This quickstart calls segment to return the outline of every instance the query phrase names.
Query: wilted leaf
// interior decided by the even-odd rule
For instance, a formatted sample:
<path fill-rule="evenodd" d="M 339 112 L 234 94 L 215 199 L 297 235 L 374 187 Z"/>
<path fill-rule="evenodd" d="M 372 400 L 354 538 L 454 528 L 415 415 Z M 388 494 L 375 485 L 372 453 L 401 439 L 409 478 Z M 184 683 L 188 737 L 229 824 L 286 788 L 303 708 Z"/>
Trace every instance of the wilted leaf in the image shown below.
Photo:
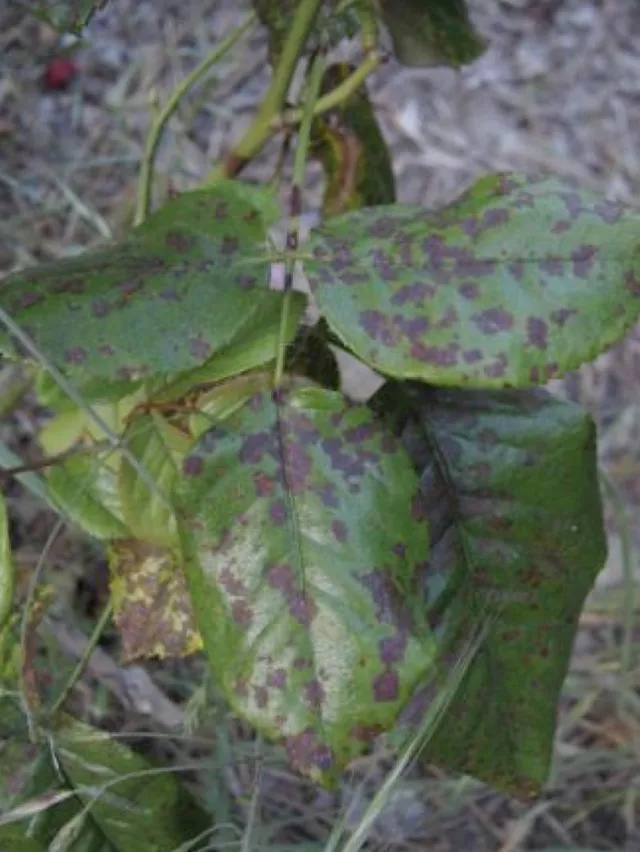
<path fill-rule="evenodd" d="M 465 637 L 488 612 L 495 618 L 486 641 L 476 655 L 459 691 L 424 755 L 424 759 L 471 775 L 520 797 L 538 791 L 546 780 L 552 751 L 558 697 L 567 669 L 577 624 L 584 600 L 605 560 L 606 546 L 598 485 L 594 426 L 589 416 L 576 405 L 561 402 L 542 391 L 483 392 L 435 390 L 411 384 L 408 399 L 419 420 L 405 426 L 404 442 L 422 473 L 422 490 L 428 507 L 432 544 L 431 557 L 423 578 L 429 617 L 444 656 L 455 650 L 456 639 Z M 390 384 L 371 401 L 376 410 L 397 413 L 407 401 L 406 392 Z M 408 709 L 408 719 L 418 722 L 426 699 L 425 693 Z"/>
<path fill-rule="evenodd" d="M 124 521 L 123 508 L 117 481 L 117 469 L 106 460 L 92 455 L 79 453 L 68 457 L 65 461 L 52 467 L 48 475 L 48 483 L 50 496 L 60 510 L 74 523 L 90 536 L 105 540 L 128 537 L 129 531 Z"/>
<path fill-rule="evenodd" d="M 323 215 L 331 216 L 361 207 L 393 203 L 395 199 L 395 183 L 389 150 L 379 127 L 364 85 L 337 109 L 315 121 L 313 130 L 312 153 L 322 162 L 326 177 L 326 185 L 323 206 Z M 346 63 L 337 63 L 329 66 L 324 76 L 322 90 L 324 94 L 335 88 L 353 72 L 354 67 Z"/>
<path fill-rule="evenodd" d="M 304 267 L 320 308 L 331 327 L 356 354 L 381 373 L 443 385 L 496 386 L 530 386 L 560 375 L 593 358 L 624 334 L 640 314 L 640 215 L 622 205 L 605 201 L 593 193 L 577 190 L 557 179 L 502 175 L 485 177 L 455 203 L 434 214 L 413 206 L 389 206 L 361 210 L 332 219 L 311 235 L 310 248 L 314 256 Z"/>
<path fill-rule="evenodd" d="M 284 295 L 269 289 L 270 267 L 266 251 L 266 229 L 278 219 L 278 204 L 268 192 L 229 181 L 210 189 L 183 193 L 151 216 L 122 243 L 11 276 L 0 282 L 0 304 L 27 332 L 45 356 L 70 377 L 82 383 L 99 377 L 110 382 L 171 374 L 197 367 L 232 343 L 241 343 L 245 330 L 255 333 L 256 318 L 275 315 Z M 0 336 L 0 348 L 12 350 L 7 334 Z"/>
<path fill-rule="evenodd" d="M 109 548 L 110 584 L 116 622 L 122 638 L 124 663 L 128 663 L 139 658 L 155 658 L 182 657 L 197 652 L 203 645 L 194 623 L 193 613 L 179 554 L 175 551 L 137 540 L 124 540 L 111 543 Z"/>
<path fill-rule="evenodd" d="M 379 0 L 383 19 L 390 32 L 396 56 L 401 63 L 408 66 L 427 67 L 445 65 L 457 68 L 475 61 L 484 51 L 485 45 L 470 21 L 466 0 Z"/>
<path fill-rule="evenodd" d="M 428 554 L 428 534 L 413 467 L 395 439 L 377 422 L 365 406 L 349 405 L 338 393 L 303 387 L 274 396 L 270 393 L 257 394 L 245 408 L 205 434 L 184 462 L 179 495 L 186 572 L 196 616 L 214 676 L 235 710 L 268 736 L 283 739 L 292 762 L 300 770 L 325 782 L 335 778 L 352 758 L 362 753 L 377 733 L 390 727 L 414 686 L 428 675 L 432 662 L 432 638 L 411 604 L 416 596 L 416 579 Z"/>

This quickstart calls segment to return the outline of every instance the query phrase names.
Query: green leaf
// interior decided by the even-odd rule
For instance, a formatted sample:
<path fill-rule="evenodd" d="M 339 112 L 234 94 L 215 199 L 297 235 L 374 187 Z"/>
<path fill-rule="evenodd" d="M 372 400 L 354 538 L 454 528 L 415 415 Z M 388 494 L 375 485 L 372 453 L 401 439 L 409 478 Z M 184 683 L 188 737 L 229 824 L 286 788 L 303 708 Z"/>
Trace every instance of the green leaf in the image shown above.
<path fill-rule="evenodd" d="M 475 61 L 484 52 L 485 44 L 470 21 L 466 0 L 380 0 L 383 21 L 390 31 L 396 56 L 403 65 L 415 67 L 428 67 L 446 65 L 457 68 Z"/>
<path fill-rule="evenodd" d="M 320 308 L 331 328 L 359 357 L 384 374 L 442 385 L 487 387 L 528 386 L 559 376 L 602 352 L 634 324 L 640 312 L 640 214 L 592 193 L 575 189 L 558 179 L 500 175 L 485 177 L 457 201 L 435 214 L 416 206 L 393 206 L 365 209 L 334 218 L 313 233 L 309 245 L 314 258 L 305 265 L 306 273 Z"/>
<path fill-rule="evenodd" d="M 266 28 L 268 32 L 269 60 L 273 67 L 277 66 L 284 44 L 290 30 L 292 21 L 301 0 L 252 0 L 252 5 L 260 21 Z M 336 46 L 342 39 L 353 37 L 357 30 L 358 22 L 356 11 L 348 6 L 344 11 L 337 13 L 328 8 L 318 17 L 306 47 L 309 52 L 322 43 L 328 48 Z M 326 6 L 330 7 L 338 5 L 338 0 L 334 0 Z"/>
<path fill-rule="evenodd" d="M 7 623 L 12 612 L 15 584 L 15 573 L 9 531 L 9 522 L 7 506 L 3 495 L 0 491 L 0 632 Z"/>
<path fill-rule="evenodd" d="M 266 229 L 278 219 L 278 205 L 269 192 L 227 181 L 211 189 L 185 193 L 166 204 L 120 244 L 14 275 L 0 281 L 0 304 L 29 335 L 41 352 L 69 377 L 82 383 L 98 378 L 110 381 L 131 381 L 144 377 L 172 374 L 199 366 L 233 343 L 241 343 L 246 329 L 254 333 L 257 318 L 281 305 L 283 294 L 269 289 L 270 266 L 266 250 Z M 0 348 L 11 349 L 7 334 L 0 337 Z"/>
<path fill-rule="evenodd" d="M 35 852 L 68 848 L 84 852 L 130 852 L 135 838 L 135 849 L 141 852 L 172 852 L 207 828 L 209 818 L 179 784 L 174 774 L 152 766 L 136 753 L 108 734 L 66 717 L 63 726 L 49 737 L 46 747 L 16 740 L 10 744 L 15 760 L 2 762 L 1 772 L 14 765 L 13 790 L 0 821 L 25 812 L 24 820 L 0 825 L 0 844 L 14 852 Z M 63 846 L 64 834 L 74 836 L 74 830 L 78 832 L 71 847 Z M 22 777 L 15 777 L 22 762 Z"/>
<path fill-rule="evenodd" d="M 210 818 L 185 791 L 169 768 L 165 771 L 152 767 L 147 761 L 109 734 L 70 719 L 68 723 L 55 733 L 55 755 L 68 782 L 83 803 L 90 806 L 89 815 L 107 841 L 117 850 L 129 852 L 134 837 L 136 852 L 171 852 L 209 827 Z M 105 787 L 105 795 L 98 797 L 82 789 L 88 787 Z"/>
<path fill-rule="evenodd" d="M 364 85 L 337 109 L 315 120 L 313 129 L 312 152 L 322 163 L 327 178 L 322 213 L 327 217 L 362 207 L 393 203 L 395 199 L 395 182 L 389 150 L 378 124 Z M 324 76 L 322 89 L 323 93 L 330 91 L 346 80 L 356 68 L 346 63 L 335 63 L 327 68 Z"/>
<path fill-rule="evenodd" d="M 152 396 L 153 402 L 173 401 L 191 392 L 196 386 L 214 383 L 246 373 L 275 361 L 281 337 L 286 345 L 293 340 L 306 308 L 306 297 L 301 293 L 295 292 L 290 294 L 291 300 L 286 329 L 280 330 L 282 307 L 280 303 L 272 303 L 266 306 L 263 312 L 253 318 L 254 325 L 245 329 L 241 342 L 232 345 L 224 349 L 202 366 L 177 376 L 165 386 L 153 392 Z"/>
<path fill-rule="evenodd" d="M 273 377 L 271 373 L 261 372 L 253 372 L 229 380 L 200 395 L 195 403 L 197 411 L 189 417 L 189 430 L 194 439 L 198 439 L 204 433 L 211 429 L 216 423 L 226 419 L 246 405 L 254 395 L 263 391 L 272 386 Z"/>
<path fill-rule="evenodd" d="M 121 635 L 123 647 L 123 662 L 128 663 L 141 658 L 171 658 L 187 656 L 201 649 L 202 642 L 195 626 L 192 609 L 180 557 L 175 551 L 137 540 L 120 540 L 112 543 L 109 548 L 110 584 L 116 623 Z"/>
<path fill-rule="evenodd" d="M 71 456 L 62 463 L 52 468 L 48 475 L 49 494 L 59 509 L 86 533 L 98 539 L 126 538 L 131 534 L 124 521 L 123 507 L 118 489 L 117 470 L 112 459 L 110 463 L 89 454 L 79 454 Z"/>
<path fill-rule="evenodd" d="M 397 413 L 408 406 L 416 417 L 404 428 L 403 441 L 422 474 L 422 489 L 428 508 L 432 542 L 431 557 L 423 579 L 429 620 L 444 658 L 453 659 L 456 644 L 489 614 L 494 618 L 486 641 L 476 655 L 458 693 L 423 756 L 424 760 L 470 775 L 519 797 L 538 792 L 546 780 L 552 751 L 558 697 L 566 673 L 582 605 L 607 555 L 597 474 L 595 431 L 591 418 L 578 406 L 560 401 L 541 390 L 494 393 L 436 389 L 390 383 L 371 400 L 376 411 Z M 427 695 L 420 695 L 406 713 L 412 725 L 418 724 Z"/>
<path fill-rule="evenodd" d="M 170 545 L 176 541 L 177 533 L 176 520 L 169 497 L 178 474 L 177 464 L 181 454 L 175 450 L 177 446 L 182 446 L 183 455 L 190 443 L 188 436 L 168 424 L 158 413 L 152 411 L 132 418 L 123 435 L 123 441 L 132 457 L 137 460 L 142 468 L 155 483 L 155 488 L 151 489 L 147 480 L 142 478 L 139 467 L 134 467 L 126 456 L 122 458 L 118 473 L 118 486 L 124 523 L 134 536 L 147 542 L 163 545 Z"/>
<path fill-rule="evenodd" d="M 196 616 L 214 677 L 235 710 L 270 738 L 283 739 L 292 763 L 301 771 L 326 783 L 336 779 L 349 761 L 363 752 L 376 734 L 389 728 L 417 683 L 426 677 L 432 666 L 432 640 L 418 612 L 413 612 L 417 576 L 428 554 L 428 529 L 420 520 L 422 511 L 417 478 L 405 453 L 364 406 L 351 405 L 338 394 L 309 386 L 284 392 L 256 394 L 247 406 L 206 434 L 186 458 L 178 494 L 186 572 Z"/>

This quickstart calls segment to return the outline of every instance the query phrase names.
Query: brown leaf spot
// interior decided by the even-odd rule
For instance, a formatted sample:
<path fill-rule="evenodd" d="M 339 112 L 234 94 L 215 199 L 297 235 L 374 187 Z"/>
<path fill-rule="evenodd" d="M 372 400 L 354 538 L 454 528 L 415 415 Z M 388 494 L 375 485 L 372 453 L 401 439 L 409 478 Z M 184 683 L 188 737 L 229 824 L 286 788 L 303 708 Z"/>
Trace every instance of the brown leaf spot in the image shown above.
<path fill-rule="evenodd" d="M 281 667 L 270 673 L 267 679 L 268 686 L 277 689 L 285 689 L 287 684 L 287 670 Z"/>
<path fill-rule="evenodd" d="M 397 673 L 391 669 L 387 669 L 386 671 L 376 677 L 373 682 L 373 688 L 374 700 L 377 702 L 385 702 L 396 701 L 400 695 L 399 679 Z"/>
<path fill-rule="evenodd" d="M 221 253 L 224 255 L 230 255 L 234 253 L 238 250 L 239 245 L 239 241 L 237 237 L 233 235 L 226 235 L 223 239 L 221 247 Z"/>
<path fill-rule="evenodd" d="M 628 271 L 625 276 L 625 284 L 626 288 L 631 295 L 635 297 L 640 297 L 640 278 L 632 271 Z"/>
<path fill-rule="evenodd" d="M 259 472 L 259 473 L 254 474 L 254 482 L 256 493 L 259 497 L 270 497 L 273 493 L 275 485 L 275 481 L 264 473 Z"/>
<path fill-rule="evenodd" d="M 109 357 L 115 355 L 115 350 L 110 344 L 104 344 L 99 347 L 98 351 L 101 356 L 105 357 Z"/>
<path fill-rule="evenodd" d="M 37 304 L 43 300 L 43 295 L 36 292 L 29 292 L 21 295 L 18 301 L 17 306 L 18 310 L 24 310 Z"/>
<path fill-rule="evenodd" d="M 319 769 L 323 771 L 329 771 L 335 762 L 331 749 L 320 741 L 315 733 L 311 730 L 307 730 L 299 734 L 288 737 L 285 741 L 285 747 L 291 762 L 300 771 L 307 772 L 314 769 Z"/>
<path fill-rule="evenodd" d="M 530 345 L 539 350 L 546 350 L 548 346 L 548 325 L 545 321 L 538 317 L 529 317 L 527 321 L 527 338 Z"/>
<path fill-rule="evenodd" d="M 256 705 L 259 709 L 264 709 L 267 707 L 269 698 L 268 690 L 263 686 L 254 686 L 254 697 Z"/>
<path fill-rule="evenodd" d="M 556 222 L 552 228 L 552 232 L 557 235 L 563 234 L 570 230 L 571 226 L 571 222 L 564 220 L 560 220 Z"/>

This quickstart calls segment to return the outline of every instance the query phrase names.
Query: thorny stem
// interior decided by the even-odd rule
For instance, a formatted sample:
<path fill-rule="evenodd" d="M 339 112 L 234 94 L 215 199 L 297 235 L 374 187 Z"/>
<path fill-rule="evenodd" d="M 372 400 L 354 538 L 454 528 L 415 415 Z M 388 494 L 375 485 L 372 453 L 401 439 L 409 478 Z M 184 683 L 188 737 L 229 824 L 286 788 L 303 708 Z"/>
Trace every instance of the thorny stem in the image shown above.
<path fill-rule="evenodd" d="M 149 213 L 153 176 L 157 151 L 165 127 L 178 108 L 181 102 L 191 89 L 198 84 L 214 64 L 221 60 L 256 23 L 256 16 L 253 12 L 247 19 L 224 39 L 217 49 L 204 59 L 173 91 L 164 107 L 158 111 L 154 117 L 151 129 L 147 137 L 140 174 L 134 226 L 140 225 Z"/>
<path fill-rule="evenodd" d="M 82 655 L 78 661 L 57 699 L 56 699 L 50 712 L 53 717 L 60 710 L 83 673 L 93 652 L 95 649 L 113 613 L 113 603 L 111 599 L 106 605 L 87 642 Z"/>
<path fill-rule="evenodd" d="M 317 101 L 322 82 L 326 59 L 323 51 L 319 51 L 313 59 L 308 82 L 308 88 L 295 154 L 290 209 L 290 223 L 286 241 L 286 250 L 284 292 L 274 383 L 276 389 L 280 387 L 283 379 L 286 350 L 285 341 L 291 306 L 295 257 L 298 248 L 301 210 L 302 204 L 302 192 L 311 138 L 311 131 L 314 115 L 314 107 Z"/>

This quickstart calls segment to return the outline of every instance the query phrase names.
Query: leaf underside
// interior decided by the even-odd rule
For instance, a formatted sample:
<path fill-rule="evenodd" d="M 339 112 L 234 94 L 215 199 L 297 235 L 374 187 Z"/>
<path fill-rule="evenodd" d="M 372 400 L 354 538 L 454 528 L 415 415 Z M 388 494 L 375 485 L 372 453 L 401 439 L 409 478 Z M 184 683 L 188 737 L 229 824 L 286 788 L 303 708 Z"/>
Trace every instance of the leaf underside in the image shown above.
<path fill-rule="evenodd" d="M 0 281 L 0 305 L 29 335 L 40 351 L 68 376 L 83 382 L 98 378 L 107 381 L 125 381 L 176 373 L 198 367 L 251 331 L 255 334 L 256 318 L 268 317 L 277 330 L 283 294 L 269 289 L 270 266 L 266 252 L 266 229 L 278 219 L 278 205 L 268 192 L 226 181 L 212 189 L 188 192 L 170 201 L 121 243 L 79 257 L 25 271 Z M 0 336 L 0 350 L 13 351 L 7 334 Z M 295 295 L 293 311 L 299 311 L 302 297 Z"/>
<path fill-rule="evenodd" d="M 553 178 L 530 178 L 514 174 L 484 177 L 457 201 L 436 213 L 402 205 L 364 209 L 333 218 L 313 233 L 309 245 L 313 257 L 304 267 L 317 302 L 331 328 L 364 362 L 393 377 L 420 379 L 436 385 L 483 387 L 525 387 L 546 382 L 595 357 L 624 334 L 640 313 L 640 216 L 631 210 Z"/>
<path fill-rule="evenodd" d="M 470 20 L 466 0 L 381 0 L 380 4 L 383 20 L 390 32 L 396 57 L 404 65 L 416 67 L 427 67 L 445 65 L 456 68 L 474 62 L 485 50 L 484 42 L 474 28 Z"/>
<path fill-rule="evenodd" d="M 403 389 L 395 383 L 382 390 L 372 402 L 376 409 L 390 411 L 409 406 L 415 418 L 404 427 L 403 442 L 422 473 L 422 491 L 428 508 L 432 543 L 431 557 L 423 578 L 423 592 L 442 655 L 454 659 L 456 643 L 487 618 L 493 619 L 487 638 L 476 656 L 444 720 L 422 756 L 424 760 L 473 776 L 522 798 L 539 791 L 547 777 L 551 757 L 558 697 L 567 670 L 578 620 L 586 596 L 606 558 L 606 546 L 597 476 L 595 429 L 589 416 L 576 405 L 560 402 L 542 390 L 491 392 L 428 389 L 413 383 Z M 426 691 L 417 695 L 404 714 L 409 728 L 418 723 L 430 693 Z"/>
<path fill-rule="evenodd" d="M 257 394 L 244 409 L 205 434 L 183 464 L 184 480 L 178 491 L 187 576 L 197 619 L 213 673 L 234 709 L 269 737 L 283 740 L 293 764 L 301 771 L 328 784 L 337 779 L 346 764 L 365 749 L 379 732 L 389 728 L 414 688 L 430 673 L 432 642 L 428 628 L 411 604 L 416 600 L 416 580 L 428 553 L 428 534 L 416 476 L 404 451 L 364 406 L 349 405 L 339 394 L 302 386 L 275 399 L 268 393 Z"/>

